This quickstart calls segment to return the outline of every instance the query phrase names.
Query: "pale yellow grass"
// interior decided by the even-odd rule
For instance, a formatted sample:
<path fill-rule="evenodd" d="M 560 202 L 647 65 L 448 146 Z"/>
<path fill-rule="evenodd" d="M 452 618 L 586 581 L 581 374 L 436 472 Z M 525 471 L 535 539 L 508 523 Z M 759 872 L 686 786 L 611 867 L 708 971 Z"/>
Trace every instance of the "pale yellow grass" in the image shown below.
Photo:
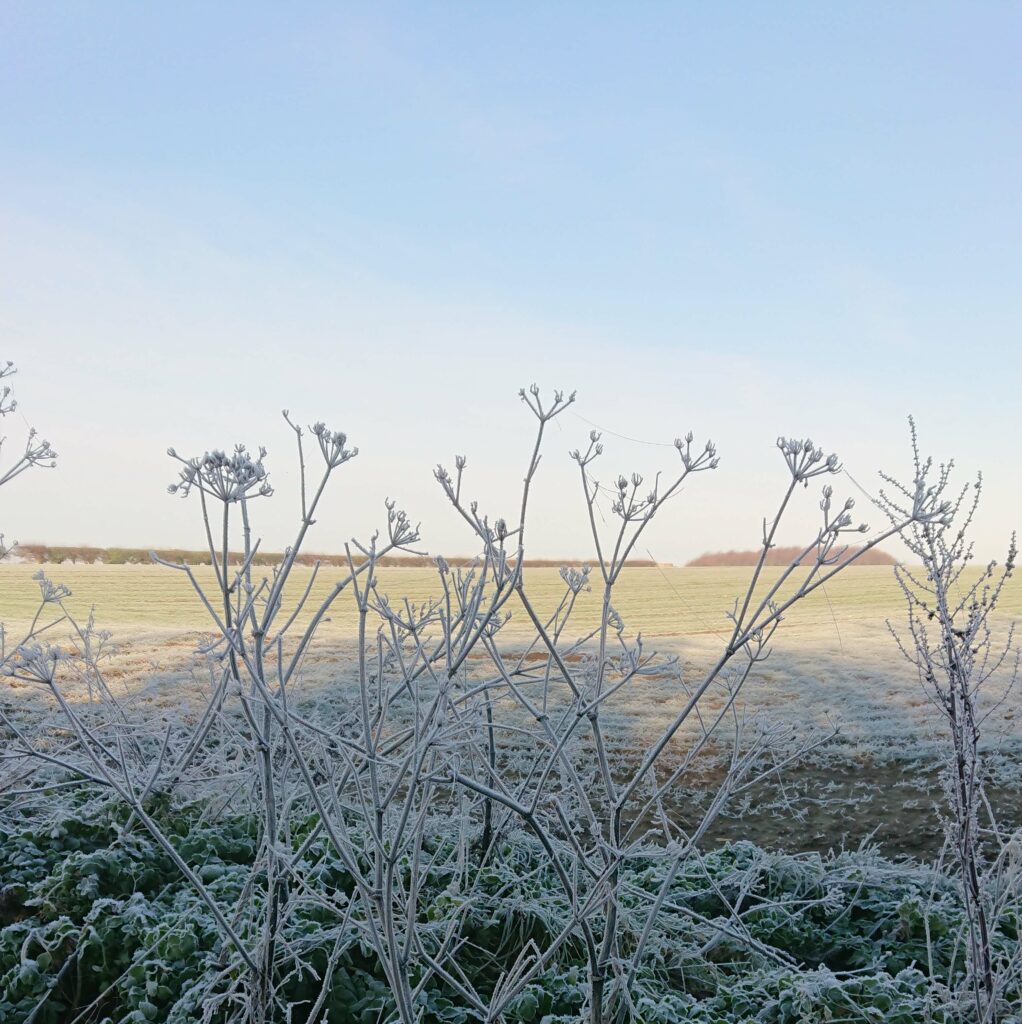
<path fill-rule="evenodd" d="M 183 573 L 157 566 L 58 565 L 42 566 L 49 578 L 72 588 L 67 608 L 81 618 L 94 607 L 97 625 L 124 635 L 155 631 L 185 632 L 210 629 L 210 620 Z M 749 579 L 750 568 L 636 568 L 625 570 L 615 591 L 614 605 L 623 617 L 629 634 L 640 631 L 646 636 L 710 636 L 727 632 L 726 613 Z M 838 638 L 846 632 L 881 628 L 888 617 L 899 623 L 904 616 L 902 599 L 889 567 L 852 568 L 791 610 L 783 629 L 809 639 Z M 41 567 L 28 564 L 0 564 L 0 619 L 14 632 L 29 622 L 38 605 L 39 585 L 31 578 Z M 415 603 L 439 596 L 436 573 L 426 569 L 392 567 L 379 569 L 379 588 L 395 602 L 405 597 Z M 541 611 L 552 611 L 565 590 L 555 568 L 526 569 L 529 596 Z M 324 631 L 334 637 L 354 636 L 356 615 L 349 588 L 335 603 Z M 594 626 L 599 609 L 598 579 L 593 578 L 593 592 L 582 595 L 577 605 L 575 633 Z M 346 573 L 333 567 L 321 570 L 308 607 L 314 607 Z M 1002 619 L 1022 616 L 1022 585 L 1016 580 L 1010 584 L 1002 604 Z M 288 589 L 288 600 L 295 601 L 307 584 L 311 569 L 297 566 Z M 213 574 L 207 566 L 194 569 L 199 581 L 209 587 Z M 768 568 L 762 576 L 768 586 L 782 570 Z M 521 609 L 511 606 L 520 619 Z"/>
<path fill-rule="evenodd" d="M 903 599 L 889 567 L 852 568 L 791 610 L 777 634 L 771 659 L 759 667 L 743 698 L 769 717 L 796 718 L 802 726 L 828 729 L 830 721 L 841 725 L 846 745 L 871 756 L 880 751 L 922 754 L 939 726 L 911 670 L 898 653 L 885 622 L 889 618 L 899 627 L 904 619 Z M 208 617 L 183 573 L 154 566 L 46 565 L 48 577 L 73 589 L 66 608 L 83 619 L 94 606 L 97 627 L 111 630 L 120 651 L 105 665 L 108 681 L 131 688 L 143 683 L 159 703 L 199 696 L 186 675 L 196 662 L 192 655 L 200 634 L 211 630 Z M 615 593 L 615 606 L 625 620 L 628 637 L 641 630 L 649 648 L 680 656 L 688 680 L 696 679 L 718 656 L 729 631 L 726 613 L 747 584 L 751 569 L 730 568 L 634 568 L 625 572 Z M 338 598 L 304 669 L 302 686 L 307 695 L 335 695 L 349 687 L 356 614 L 347 591 Z M 622 746 L 640 745 L 667 725 L 684 699 L 675 678 L 637 679 L 606 712 L 617 720 Z M 37 565 L 0 565 L 0 617 L 13 637 L 26 627 L 38 605 Z M 428 570 L 392 567 L 379 571 L 379 588 L 395 603 L 404 597 L 417 603 L 438 595 L 437 576 Z M 540 611 L 551 613 L 565 590 L 556 569 L 527 569 L 528 591 Z M 567 638 L 579 637 L 596 623 L 600 598 L 595 578 L 593 592 L 582 595 Z M 1004 626 L 1022 616 L 1022 586 L 1013 580 L 1005 595 L 997 625 Z M 320 572 L 309 607 L 326 596 L 343 572 L 335 568 Z M 515 619 L 505 635 L 507 646 L 521 646 L 525 614 L 512 600 Z M 311 570 L 297 568 L 288 594 L 292 601 L 304 590 Z M 997 716 L 1013 732 L 1014 700 Z M 211 583 L 210 569 L 196 569 L 200 582 Z M 763 580 L 768 587 L 781 570 L 767 569 Z M 61 642 L 67 627 L 58 625 L 51 636 Z"/>

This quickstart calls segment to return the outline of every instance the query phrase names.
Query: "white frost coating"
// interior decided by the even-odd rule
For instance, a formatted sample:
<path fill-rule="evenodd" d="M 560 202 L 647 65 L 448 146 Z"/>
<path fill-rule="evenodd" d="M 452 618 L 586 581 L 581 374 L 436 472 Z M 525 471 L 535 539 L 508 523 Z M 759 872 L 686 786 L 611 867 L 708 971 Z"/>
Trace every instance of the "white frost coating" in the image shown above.
<path fill-rule="evenodd" d="M 948 809 L 945 855 L 955 866 L 967 918 L 966 973 L 963 985 L 978 1024 L 989 1024 L 1003 1018 L 1005 996 L 1016 989 L 1022 968 L 1018 949 L 1005 950 L 997 935 L 998 923 L 1017 911 L 1022 885 L 1022 867 L 1018 855 L 1020 832 L 1003 829 L 994 814 L 986 791 L 990 776 L 981 740 L 991 715 L 1005 702 L 1018 676 L 1020 652 L 1014 641 L 1014 623 L 1009 625 L 1004 638 L 995 640 L 990 623 L 1015 568 L 1017 552 L 1015 535 L 1010 540 L 1004 567 L 991 562 L 971 584 L 964 576 L 973 558 L 968 534 L 982 494 L 982 476 L 941 506 L 945 514 L 934 520 L 915 521 L 901 537 L 922 570 L 900 567 L 895 571 L 907 605 L 907 637 L 891 629 L 904 656 L 916 671 L 923 693 L 938 711 L 947 729 L 941 776 Z M 953 464 L 940 465 L 935 483 L 927 482 L 933 463 L 920 457 L 914 422 L 910 421 L 915 474 L 909 487 L 889 477 L 878 502 L 893 521 L 948 488 Z M 990 683 L 1005 664 L 1009 668 L 1007 681 L 995 691 Z"/>
<path fill-rule="evenodd" d="M 489 515 L 466 496 L 466 457 L 434 476 L 479 551 L 475 564 L 462 570 L 436 558 L 438 597 L 419 603 L 381 590 L 377 569 L 386 554 L 419 551 L 419 529 L 389 500 L 383 533 L 347 545 L 348 567 L 317 606 L 309 603 L 318 568 L 296 594 L 293 571 L 333 473 L 357 455 L 344 434 L 314 425 L 319 455 L 307 466 L 305 432 L 284 412 L 295 437 L 300 474 L 300 517 L 292 544 L 268 576 L 255 571 L 254 499 L 272 496 L 262 449 L 255 456 L 242 446 L 185 460 L 172 491 L 196 502 L 214 576 L 210 587 L 187 565 L 157 561 L 181 575 L 208 617 L 213 636 L 200 648 L 210 674 L 206 700 L 198 715 L 121 698 L 103 672 L 106 636 L 72 621 L 75 649 L 56 655 L 43 643 L 21 645 L 7 663 L 14 680 L 46 691 L 51 711 L 28 724 L 3 716 L 16 753 L 4 770 L 31 804 L 58 778 L 116 794 L 176 863 L 214 918 L 238 963 L 250 1020 L 288 1014 L 279 990 L 303 954 L 283 943 L 281 922 L 294 898 L 313 898 L 358 934 L 387 979 L 401 1024 L 417 1022 L 426 985 L 441 978 L 480 1020 L 496 1021 L 567 943 L 584 950 L 589 1019 L 596 1024 L 632 1014 L 637 977 L 668 920 L 682 912 L 669 899 L 673 879 L 700 857 L 699 842 L 723 810 L 834 733 L 756 719 L 739 702 L 743 688 L 765 661 L 786 612 L 851 565 L 844 536 L 866 531 L 824 485 L 819 527 L 779 576 L 762 571 L 785 511 L 801 489 L 840 470 L 840 462 L 809 440 L 777 439 L 787 472 L 776 513 L 764 520 L 760 560 L 703 669 L 689 678 L 677 657 L 651 649 L 614 608 L 615 587 L 647 526 L 684 484 L 719 465 L 714 444 L 694 445 L 692 433 L 675 442 L 680 464 L 645 485 L 640 474 L 617 474 L 606 488 L 593 475 L 604 449 L 598 432 L 573 453 L 593 544 L 594 569 L 562 569 L 563 594 L 553 613 L 540 612 L 530 596 L 526 541 L 530 494 L 536 483 L 547 428 L 576 398 L 558 391 L 546 402 L 535 385 L 520 393 L 535 428 L 519 499 L 502 515 Z M 556 879 L 565 913 L 547 946 L 527 943 L 487 996 L 457 968 L 465 923 L 480 907 L 481 874 L 509 837 L 532 844 Z M 198 795 L 260 815 L 264 838 L 243 903 L 226 913 L 146 810 L 155 794 L 178 800 Z M 912 499 L 860 551 L 911 528 L 925 530 L 949 520 L 943 475 L 931 484 L 918 460 Z M 684 830 L 665 810 L 673 792 L 723 749 L 728 757 L 715 792 L 695 824 Z M 653 681 L 667 697 L 659 727 L 634 756 L 624 756 L 620 713 Z M 351 601 L 357 613 L 357 639 L 349 668 L 316 661 L 320 628 L 339 600 Z M 749 936 L 740 890 L 726 918 L 713 922 L 706 952 L 724 936 L 783 966 L 789 958 Z M 351 901 L 323 888 L 308 850 L 324 835 L 355 885 Z M 427 876 L 441 869 L 451 878 L 444 914 L 427 915 L 422 896 Z M 594 586 L 600 599 L 596 626 L 575 630 L 577 598 Z M 628 880 L 644 862 L 656 867 L 660 882 L 648 892 Z M 43 579 L 42 606 L 68 612 L 58 589 Z M 328 677 L 316 701 L 305 700 L 306 673 Z M 292 842 L 312 816 L 313 839 Z"/>

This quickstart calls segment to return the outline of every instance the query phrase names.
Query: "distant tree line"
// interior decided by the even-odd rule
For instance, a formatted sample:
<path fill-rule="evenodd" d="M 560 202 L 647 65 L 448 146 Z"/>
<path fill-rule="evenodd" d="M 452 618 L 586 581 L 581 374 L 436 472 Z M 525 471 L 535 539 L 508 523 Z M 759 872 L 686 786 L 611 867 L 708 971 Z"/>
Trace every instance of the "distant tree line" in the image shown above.
<path fill-rule="evenodd" d="M 34 544 L 18 544 L 15 554 L 24 560 L 37 563 L 106 564 L 116 565 L 131 564 L 150 564 L 152 551 L 162 559 L 184 565 L 203 565 L 211 563 L 208 551 L 158 548 L 160 549 Z M 376 565 L 403 567 L 432 567 L 435 561 L 427 556 L 405 555 L 389 555 L 376 559 Z M 344 553 L 326 554 L 307 553 L 301 552 L 294 558 L 295 564 L 306 565 L 321 564 L 331 566 L 347 566 L 347 557 Z M 580 559 L 549 559 L 531 558 L 524 561 L 526 567 L 543 567 L 580 566 L 585 563 Z M 258 552 L 253 559 L 253 565 L 268 566 L 279 564 L 285 557 L 283 552 Z M 475 559 L 466 556 L 446 558 L 448 564 L 455 567 L 470 566 Z M 660 564 L 650 559 L 629 559 L 627 564 L 632 567 L 653 567 Z M 355 553 L 352 560 L 357 564 L 363 564 L 364 556 Z M 241 554 L 231 553 L 231 561 L 241 562 Z"/>
<path fill-rule="evenodd" d="M 105 564 L 149 564 L 152 549 L 162 559 L 188 565 L 209 565 L 210 557 L 208 551 L 171 548 L 158 549 L 75 545 L 50 545 L 26 543 L 17 545 L 16 555 L 24 560 L 38 563 Z M 760 552 L 751 550 L 729 550 L 705 553 L 686 563 L 686 567 L 743 567 L 756 565 Z M 850 546 L 844 554 L 842 560 L 855 558 L 856 565 L 887 566 L 896 564 L 896 559 L 888 553 L 874 548 L 860 554 L 860 547 Z M 300 553 L 294 561 L 301 565 L 321 564 L 331 566 L 347 566 L 347 557 L 342 553 L 328 554 Z M 400 567 L 431 567 L 434 561 L 427 556 L 396 555 L 379 558 L 376 564 Z M 787 566 L 803 552 L 799 547 L 772 547 L 764 563 L 769 566 Z M 530 559 L 523 563 L 528 567 L 582 566 L 582 559 Z M 285 555 L 280 552 L 258 552 L 252 564 L 263 566 L 277 565 Z M 672 563 L 655 561 L 651 559 L 628 559 L 628 566 L 651 568 L 659 565 L 671 567 Z M 474 559 L 468 556 L 447 558 L 448 564 L 457 567 L 470 565 Z M 364 556 L 355 555 L 354 562 L 361 565 Z M 232 561 L 241 557 L 236 553 L 232 553 Z"/>
<path fill-rule="evenodd" d="M 749 567 L 757 565 L 761 556 L 761 550 L 730 550 L 722 552 L 708 552 L 686 563 L 687 567 Z M 859 547 L 849 546 L 840 557 L 841 561 L 855 560 L 856 565 L 889 566 L 897 564 L 897 559 L 876 547 L 864 551 Z M 794 546 L 773 547 L 767 552 L 764 564 L 768 566 L 789 566 L 803 554 L 805 549 Z"/>

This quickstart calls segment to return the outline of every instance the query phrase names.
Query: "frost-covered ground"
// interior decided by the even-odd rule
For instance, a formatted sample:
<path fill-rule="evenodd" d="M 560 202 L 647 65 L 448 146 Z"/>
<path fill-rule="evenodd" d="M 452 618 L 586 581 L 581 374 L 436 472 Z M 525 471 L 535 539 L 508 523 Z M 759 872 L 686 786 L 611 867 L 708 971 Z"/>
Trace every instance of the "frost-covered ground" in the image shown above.
<path fill-rule="evenodd" d="M 641 1022 L 729 1022 L 886 1019 L 911 1024 L 936 1019 L 929 1008 L 959 971 L 962 909 L 952 881 L 925 864 L 889 861 L 879 854 L 929 856 L 939 845 L 935 765 L 941 725 L 886 628 L 902 611 L 885 570 L 862 570 L 791 616 L 742 693 L 740 713 L 747 741 L 766 729 L 774 736 L 764 768 L 814 739 L 828 740 L 736 802 L 704 840 L 709 855 L 692 860 L 670 885 L 670 912 L 656 934 L 650 971 L 640 975 Z M 224 937 L 179 868 L 144 829 L 124 829 L 125 809 L 82 791 L 44 796 L 38 813 L 0 823 L 0 873 L 13 880 L 0 895 L 0 1019 L 22 1020 L 37 1007 L 103 1005 L 118 1019 L 184 1021 L 217 1014 L 237 997 L 237 972 L 223 971 Z M 168 724 L 199 720 L 218 674 L 216 655 L 196 653 L 210 637 L 181 577 L 138 567 L 50 567 L 49 575 L 74 587 L 67 607 L 87 616 L 86 594 L 96 594 L 96 626 L 112 631 L 100 661 L 106 683 L 122 702 L 124 735 L 162 736 Z M 645 651 L 658 650 L 666 664 L 624 686 L 602 711 L 613 768 L 623 772 L 667 725 L 727 642 L 724 612 L 739 571 L 632 575 L 618 605 L 630 636 L 648 622 Z M 234 751 L 250 750 L 236 692 L 210 740 L 210 765 L 180 784 L 171 801 L 158 794 L 152 812 L 220 909 L 249 914 L 246 934 L 254 945 L 262 927 L 258 900 L 245 904 L 261 875 L 260 818 L 251 805 L 251 765 Z M 333 1020 L 380 1019 L 389 992 L 359 933 L 333 927 L 353 898 L 350 879 L 326 842 L 303 830 L 314 820 L 300 816 L 276 856 L 304 853 L 301 869 L 319 888 L 295 887 L 276 935 L 303 969 L 282 979 L 279 991 L 296 1005 L 326 992 Z M 523 828 L 509 832 L 474 918 L 466 919 L 466 950 L 482 952 L 481 970 L 516 954 L 527 938 L 560 930 L 558 880 L 543 873 L 538 845 Z M 342 735 L 358 715 L 351 609 L 340 606 L 287 693 L 290 711 Z M 577 1022 L 588 993 L 578 950 L 572 946 L 516 1003 L 508 1019 Z M 1012 695 L 987 720 L 988 747 L 1002 775 L 990 792 L 1006 824 L 1022 822 L 1019 782 L 1022 744 Z M 694 823 L 721 773 L 734 723 L 726 719 L 718 738 L 664 801 L 674 819 Z M 13 721 L 73 751 L 74 742 L 42 687 L 0 680 L 0 705 Z M 498 702 L 499 749 L 514 781 L 536 742 L 534 725 L 515 705 Z M 32 602 L 34 566 L 0 568 L 0 614 L 18 631 Z M 668 747 L 668 766 L 679 762 L 727 698 L 714 688 Z M 85 722 L 104 713 L 71 662 L 61 663 L 61 689 Z M 626 864 L 626 901 L 658 884 L 660 847 L 650 843 L 641 864 Z M 450 917 L 450 878 L 425 876 L 423 928 Z M 514 619 L 498 635 L 504 655 L 543 664 Z M 724 893 L 742 907 L 752 946 L 723 938 Z M 428 595 L 427 577 L 391 571 L 386 581 L 390 594 Z M 464 1021 L 463 1007 L 440 992 L 423 1019 L 440 1024 Z M 584 735 L 569 751 L 581 775 L 597 773 Z M 327 957 L 344 953 L 331 983 L 308 983 L 307 963 L 327 977 Z M 872 838 L 881 848 L 824 856 L 799 853 L 856 846 Z M 467 681 L 485 677 L 489 665 L 480 653 L 466 662 Z M 587 601 L 565 643 L 591 626 L 592 602 Z M 548 608 L 557 594 L 553 573 L 535 582 Z M 568 707 L 566 686 L 551 692 L 551 717 Z M 429 809 L 446 830 L 449 804 L 441 794 Z M 589 647 L 565 656 L 583 679 Z M 63 644 L 68 623 L 57 623 L 45 636 Z M 87 984 L 62 981 L 77 961 Z M 999 625 L 1018 616 L 1017 588 Z M 387 728 L 399 731 L 403 712 L 396 704 Z M 22 779 L 6 789 L 15 807 Z M 8 781 L 23 770 L 14 756 Z M 964 1024 L 969 1011 L 945 1019 Z M 522 675 L 522 689 L 539 684 Z"/>
<path fill-rule="evenodd" d="M 719 823 L 719 836 L 750 835 L 758 842 L 793 849 L 854 843 L 879 828 L 877 839 L 900 851 L 925 853 L 938 830 L 932 803 L 939 797 L 932 768 L 942 724 L 891 637 L 886 620 L 899 624 L 904 612 L 889 569 L 855 568 L 795 610 L 777 633 L 770 658 L 758 668 L 741 695 L 750 730 L 787 723 L 792 730 L 773 742 L 778 760 L 811 737 L 839 732 L 797 767 L 789 767 L 769 789 L 771 805 Z M 105 677 L 116 693 L 149 705 L 153 718 L 199 715 L 210 687 L 210 668 L 194 652 L 205 636 L 202 607 L 179 573 L 148 566 L 60 566 L 44 567 L 48 577 L 68 583 L 74 593 L 67 605 L 80 616 L 94 603 L 97 627 L 111 630 L 111 649 L 103 664 Z M 604 710 L 617 756 L 628 761 L 667 725 L 684 699 L 684 684 L 697 682 L 726 642 L 724 612 L 749 572 L 741 569 L 635 570 L 625 574 L 618 603 L 629 635 L 642 629 L 648 648 L 678 659 L 679 669 L 633 680 Z M 344 713 L 353 692 L 354 620 L 349 601 L 337 604 L 304 666 L 294 697 L 325 718 Z M 987 745 L 1002 776 L 996 791 L 1009 817 L 1018 818 L 1022 714 L 1018 714 L 1018 695 L 1010 695 L 987 722 Z M 35 606 L 37 565 L 0 566 L 0 615 L 15 636 Z M 388 569 L 381 572 L 382 590 L 420 600 L 432 593 L 433 577 L 422 570 Z M 5 709 L 17 716 L 43 697 L 29 688 L 4 683 L 0 695 Z M 535 569 L 528 574 L 540 604 L 556 602 L 561 584 L 554 570 Z M 1022 610 L 1022 589 L 1016 583 L 1005 597 L 1000 625 L 1007 626 Z M 678 788 L 678 813 L 700 800 L 700 780 Z M 682 755 L 701 727 L 694 717 L 674 742 L 674 751 Z M 582 633 L 595 613 L 595 595 L 586 595 L 579 608 L 577 633 Z M 502 635 L 505 648 L 514 650 L 523 638 L 514 618 Z M 722 705 L 724 693 L 711 691 L 704 704 L 707 715 Z M 57 625 L 51 638 L 59 642 L 67 628 Z M 714 766 L 704 758 L 705 778 L 713 778 Z M 316 584 L 325 592 L 330 576 Z M 305 586 L 304 570 L 295 585 Z"/>

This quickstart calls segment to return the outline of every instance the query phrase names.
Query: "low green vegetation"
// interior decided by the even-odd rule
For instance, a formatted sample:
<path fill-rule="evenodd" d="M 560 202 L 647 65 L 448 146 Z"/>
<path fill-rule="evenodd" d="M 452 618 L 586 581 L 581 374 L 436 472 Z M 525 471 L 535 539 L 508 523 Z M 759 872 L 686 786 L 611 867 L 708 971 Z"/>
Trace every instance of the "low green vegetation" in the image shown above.
<path fill-rule="evenodd" d="M 954 979 L 962 912 L 953 882 L 915 864 L 890 862 L 869 851 L 822 856 L 773 854 L 741 841 L 689 862 L 677 876 L 635 993 L 635 1020 L 651 1024 L 684 1021 L 706 1024 L 796 1024 L 847 1021 L 893 1024 L 965 1021 L 933 1006 L 934 994 Z M 227 951 L 208 909 L 146 832 L 130 826 L 125 811 L 90 812 L 0 831 L 0 1020 L 37 1022 L 104 1021 L 129 1023 L 230 1020 L 244 969 Z M 302 848 L 316 822 L 291 841 L 320 885 L 315 895 L 294 888 L 282 919 L 281 946 L 302 950 L 301 967 L 282 980 L 281 994 L 293 1007 L 291 1024 L 303 1024 L 325 985 L 318 1020 L 372 1024 L 388 1015 L 391 997 L 374 956 L 359 943 L 351 917 L 352 882 L 326 841 L 315 837 Z M 488 991 L 529 940 L 544 948 L 569 916 L 548 865 L 529 837 L 519 834 L 473 873 L 474 902 L 458 962 L 480 992 Z M 242 817 L 207 821 L 200 806 L 175 810 L 163 805 L 152 812 L 227 915 L 239 905 L 242 891 L 260 881 L 252 876 L 260 822 Z M 517 999 L 506 1019 L 551 1024 L 576 1020 L 586 1000 L 583 952 L 563 945 L 552 967 Z M 454 990 L 434 978 L 420 995 L 424 1024 L 459 1023 L 473 1018 Z M 431 875 L 422 914 L 445 920 L 461 897 L 445 869 Z M 663 877 L 655 859 L 630 863 L 626 887 L 637 908 Z M 1007 950 L 1018 941 L 1017 920 L 1002 921 L 999 941 Z M 744 935 L 738 935 L 727 905 L 741 906 Z M 257 922 L 236 921 L 242 935 Z"/>

